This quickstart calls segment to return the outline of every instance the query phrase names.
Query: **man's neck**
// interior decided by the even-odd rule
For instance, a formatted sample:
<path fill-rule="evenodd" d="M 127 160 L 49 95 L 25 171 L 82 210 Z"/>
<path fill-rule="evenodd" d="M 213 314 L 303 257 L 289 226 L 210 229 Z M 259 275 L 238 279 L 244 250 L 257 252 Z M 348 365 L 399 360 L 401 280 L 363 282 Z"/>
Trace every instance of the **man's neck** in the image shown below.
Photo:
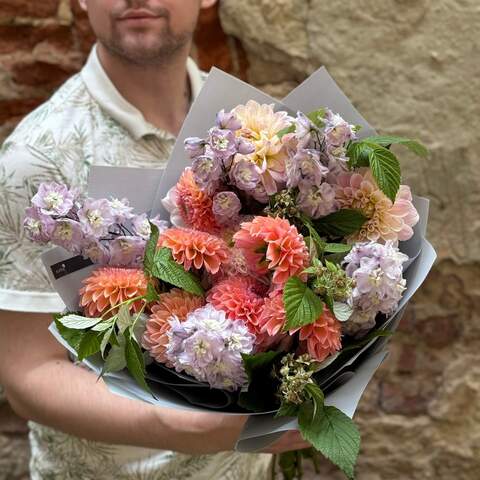
<path fill-rule="evenodd" d="M 128 63 L 111 53 L 99 43 L 97 50 L 100 62 L 106 73 L 116 88 L 125 99 L 139 110 L 147 121 L 159 129 L 167 131 L 177 136 L 189 108 L 191 92 L 186 66 L 189 51 L 181 52 L 167 64 L 148 66 L 140 66 Z"/>

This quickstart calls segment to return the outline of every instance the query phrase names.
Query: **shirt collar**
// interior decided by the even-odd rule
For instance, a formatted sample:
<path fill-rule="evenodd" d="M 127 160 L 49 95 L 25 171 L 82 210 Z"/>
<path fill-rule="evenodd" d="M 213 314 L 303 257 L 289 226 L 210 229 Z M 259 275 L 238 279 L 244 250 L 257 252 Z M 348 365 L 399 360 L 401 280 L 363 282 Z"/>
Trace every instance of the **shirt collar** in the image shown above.
<path fill-rule="evenodd" d="M 96 45 L 92 49 L 87 61 L 81 72 L 82 78 L 90 94 L 98 103 L 102 109 L 121 125 L 127 129 L 137 141 L 144 136 L 150 134 L 167 138 L 175 138 L 171 133 L 158 129 L 153 125 L 146 121 L 142 113 L 125 99 L 116 88 L 109 78 L 99 60 Z M 187 63 L 187 72 L 189 77 L 192 100 L 198 95 L 203 83 L 201 73 L 193 59 L 188 56 Z"/>

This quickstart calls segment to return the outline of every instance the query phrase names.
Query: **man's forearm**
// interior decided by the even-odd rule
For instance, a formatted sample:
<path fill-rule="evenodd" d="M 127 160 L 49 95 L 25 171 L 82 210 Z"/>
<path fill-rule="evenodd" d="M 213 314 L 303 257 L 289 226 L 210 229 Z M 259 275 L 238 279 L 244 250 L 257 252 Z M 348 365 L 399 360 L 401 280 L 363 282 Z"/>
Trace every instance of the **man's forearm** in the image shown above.
<path fill-rule="evenodd" d="M 21 384 L 7 385 L 7 396 L 14 409 L 21 416 L 83 438 L 109 443 L 141 446 L 153 448 L 183 450 L 179 423 L 174 417 L 181 413 L 131 400 L 112 394 L 107 388 L 102 380 L 98 381 L 94 374 L 74 365 L 67 360 L 52 359 L 34 368 L 23 377 Z M 171 428 L 176 423 L 176 429 Z"/>

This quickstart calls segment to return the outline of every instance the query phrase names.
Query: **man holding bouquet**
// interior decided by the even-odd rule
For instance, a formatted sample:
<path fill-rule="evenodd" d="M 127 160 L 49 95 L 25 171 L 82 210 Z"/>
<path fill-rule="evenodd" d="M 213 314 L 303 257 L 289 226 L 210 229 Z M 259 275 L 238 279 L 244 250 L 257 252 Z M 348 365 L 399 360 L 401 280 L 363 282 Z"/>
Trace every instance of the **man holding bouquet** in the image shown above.
<path fill-rule="evenodd" d="M 189 56 L 193 33 L 200 9 L 210 7 L 216 0 L 78 0 L 87 12 L 98 41 L 82 71 L 70 79 L 45 103 L 24 119 L 4 144 L 0 154 L 1 199 L 0 208 L 0 381 L 12 406 L 18 414 L 30 420 L 32 453 L 31 478 L 82 479 L 182 478 L 247 480 L 266 478 L 271 457 L 265 454 L 245 455 L 231 452 L 246 418 L 182 412 L 155 407 L 114 395 L 91 373 L 71 363 L 65 351 L 47 331 L 52 312 L 63 311 L 63 303 L 50 286 L 40 258 L 43 248 L 30 243 L 23 234 L 22 221 L 24 211 L 41 182 L 56 181 L 85 190 L 90 165 L 162 167 L 166 162 L 191 102 L 201 88 L 204 76 Z M 296 431 L 284 435 L 269 452 L 279 452 L 309 447 Z"/>

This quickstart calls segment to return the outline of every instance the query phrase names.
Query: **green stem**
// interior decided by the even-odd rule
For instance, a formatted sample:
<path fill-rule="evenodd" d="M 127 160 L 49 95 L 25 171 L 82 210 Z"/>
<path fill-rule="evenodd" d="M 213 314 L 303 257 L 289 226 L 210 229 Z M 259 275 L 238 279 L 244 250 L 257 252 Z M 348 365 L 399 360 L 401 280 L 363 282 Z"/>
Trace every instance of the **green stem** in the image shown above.
<path fill-rule="evenodd" d="M 100 318 L 102 318 L 115 309 L 116 309 L 122 306 L 123 305 L 131 303 L 140 299 L 144 298 L 144 295 L 142 295 L 124 301 L 119 304 L 117 304 L 112 307 L 102 314 Z"/>

